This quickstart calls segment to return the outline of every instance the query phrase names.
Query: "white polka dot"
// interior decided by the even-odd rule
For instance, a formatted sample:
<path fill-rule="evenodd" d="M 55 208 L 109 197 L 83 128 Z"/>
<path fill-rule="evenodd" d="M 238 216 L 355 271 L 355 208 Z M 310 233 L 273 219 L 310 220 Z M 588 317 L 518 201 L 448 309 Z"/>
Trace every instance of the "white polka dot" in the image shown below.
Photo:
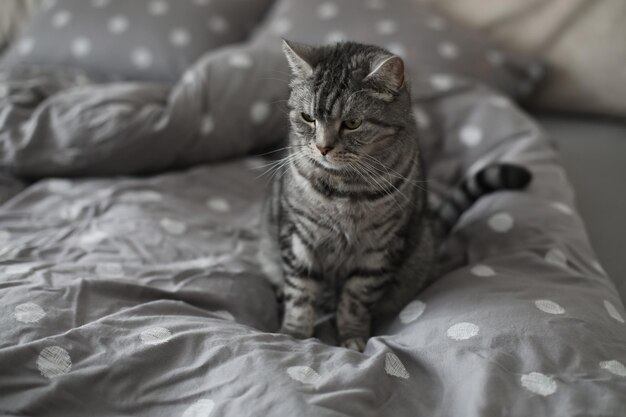
<path fill-rule="evenodd" d="M 168 13 L 169 9 L 169 5 L 166 1 L 160 0 L 155 0 L 150 3 L 148 7 L 149 13 L 156 16 L 160 16 L 165 14 Z"/>
<path fill-rule="evenodd" d="M 249 68 L 253 65 L 252 59 L 250 56 L 244 53 L 234 53 L 229 57 L 228 61 L 231 66 L 239 68 Z"/>
<path fill-rule="evenodd" d="M 537 308 L 542 311 L 549 314 L 559 315 L 565 313 L 565 309 L 555 302 L 548 300 L 543 299 L 541 300 L 537 300 L 534 302 Z"/>
<path fill-rule="evenodd" d="M 8 243 L 12 236 L 12 234 L 8 231 L 4 230 L 0 230 L 0 244 L 4 244 Z"/>
<path fill-rule="evenodd" d="M 536 372 L 532 372 L 529 374 L 521 376 L 521 383 L 523 387 L 532 392 L 543 396 L 547 396 L 551 395 L 555 393 L 557 389 L 557 384 L 552 377 L 549 377 L 541 373 Z"/>
<path fill-rule="evenodd" d="M 89 55 L 92 49 L 92 43 L 88 38 L 80 37 L 75 39 L 72 43 L 71 48 L 72 53 L 75 57 L 80 58 Z"/>
<path fill-rule="evenodd" d="M 52 25 L 56 28 L 60 28 L 64 27 L 68 25 L 72 18 L 72 14 L 69 11 L 63 10 L 54 14 L 52 18 Z"/>
<path fill-rule="evenodd" d="M 139 204 L 144 203 L 157 202 L 162 201 L 163 197 L 160 193 L 153 191 L 128 191 L 119 197 L 119 201 L 124 203 Z"/>
<path fill-rule="evenodd" d="M 401 43 L 397 42 L 392 42 L 387 45 L 386 48 L 388 50 L 395 55 L 405 58 L 407 57 L 407 50 L 405 46 Z"/>
<path fill-rule="evenodd" d="M 510 100 L 504 97 L 498 96 L 494 96 L 489 99 L 489 102 L 492 106 L 502 108 L 510 108 L 512 104 Z"/>
<path fill-rule="evenodd" d="M 212 198 L 206 201 L 206 203 L 207 207 L 214 211 L 219 212 L 226 212 L 230 211 L 231 207 L 228 201 L 222 198 Z"/>
<path fill-rule="evenodd" d="M 465 322 L 461 322 L 450 327 L 447 331 L 448 337 L 454 340 L 460 341 L 469 339 L 479 334 L 479 327 L 472 323 Z"/>
<path fill-rule="evenodd" d="M 124 275 L 124 270 L 121 264 L 112 262 L 110 263 L 98 263 L 96 266 L 95 271 L 97 275 L 105 277 L 118 278 L 122 278 Z"/>
<path fill-rule="evenodd" d="M 435 74 L 430 76 L 429 81 L 432 86 L 436 89 L 440 91 L 444 91 L 448 90 L 453 87 L 454 83 L 454 79 L 450 76 L 445 74 Z"/>
<path fill-rule="evenodd" d="M 64 349 L 58 346 L 51 346 L 42 350 L 37 359 L 37 366 L 41 374 L 45 377 L 52 379 L 66 374 L 71 370 L 72 362 L 69 353 Z"/>
<path fill-rule="evenodd" d="M 556 266 L 563 268 L 567 267 L 567 257 L 560 249 L 554 248 L 548 251 L 545 256 L 545 260 L 550 263 Z"/>
<path fill-rule="evenodd" d="M 337 16 L 339 11 L 338 7 L 335 3 L 331 2 L 325 2 L 318 7 L 317 14 L 320 19 L 326 20 L 331 19 Z"/>
<path fill-rule="evenodd" d="M 40 321 L 46 314 L 44 310 L 37 304 L 33 303 L 25 303 L 19 305 L 15 307 L 14 312 L 14 316 L 17 321 L 24 323 L 35 323 Z"/>
<path fill-rule="evenodd" d="M 276 35 L 283 35 L 287 33 L 291 29 L 292 25 L 291 21 L 287 19 L 283 18 L 275 20 L 272 24 L 271 27 L 272 32 Z"/>
<path fill-rule="evenodd" d="M 366 7 L 373 10 L 380 10 L 384 9 L 386 5 L 385 0 L 366 0 Z"/>
<path fill-rule="evenodd" d="M 25 56 L 30 54 L 34 51 L 35 43 L 34 39 L 30 38 L 27 37 L 20 40 L 17 44 L 17 51 L 19 55 Z"/>
<path fill-rule="evenodd" d="M 132 51 L 131 55 L 131 59 L 132 63 L 136 68 L 141 69 L 146 69 L 152 66 L 153 62 L 153 58 L 152 54 L 148 49 L 144 48 L 137 48 Z"/>
<path fill-rule="evenodd" d="M 4 268 L 4 273 L 7 275 L 21 275 L 26 274 L 32 272 L 33 266 L 28 264 L 14 264 L 16 265 L 12 265 L 6 266 Z"/>
<path fill-rule="evenodd" d="M 440 55 L 444 58 L 449 59 L 454 59 L 458 57 L 459 53 L 458 47 L 453 43 L 448 41 L 444 41 L 438 45 L 438 51 Z"/>
<path fill-rule="evenodd" d="M 396 32 L 397 30 L 397 23 L 394 21 L 390 19 L 386 19 L 378 22 L 377 21 L 376 28 L 377 32 L 382 35 L 390 35 Z"/>
<path fill-rule="evenodd" d="M 204 135 L 208 135 L 213 132 L 215 126 L 213 118 L 210 114 L 208 114 L 203 116 L 201 123 L 201 133 Z"/>
<path fill-rule="evenodd" d="M 167 328 L 161 327 L 152 327 L 141 332 L 140 337 L 141 341 L 146 345 L 159 345 L 168 342 L 172 337 L 171 333 Z"/>
<path fill-rule="evenodd" d="M 191 84 L 195 83 L 196 79 L 196 75 L 195 73 L 192 69 L 188 69 L 190 70 L 186 71 L 182 78 L 182 79 L 185 84 Z"/>
<path fill-rule="evenodd" d="M 85 246 L 89 246 L 97 244 L 102 241 L 109 237 L 106 232 L 99 230 L 91 230 L 81 235 L 79 239 L 79 243 Z"/>
<path fill-rule="evenodd" d="M 492 65 L 499 66 L 503 64 L 505 59 L 504 55 L 500 52 L 495 50 L 492 50 L 487 52 L 487 58 L 488 62 L 492 64 Z"/>
<path fill-rule="evenodd" d="M 99 8 L 103 8 L 109 5 L 110 4 L 110 0 L 92 0 L 91 4 L 92 2 L 93 7 Z"/>
<path fill-rule="evenodd" d="M 551 202 L 551 207 L 567 215 L 573 215 L 574 211 L 570 207 L 565 204 L 558 202 L 553 202 L 552 204 Z"/>
<path fill-rule="evenodd" d="M 214 409 L 214 401 L 207 399 L 201 399 L 186 409 L 182 416 L 183 417 L 209 417 Z"/>
<path fill-rule="evenodd" d="M 335 30 L 328 33 L 325 38 L 326 43 L 332 44 L 344 41 L 347 39 L 347 35 L 343 32 Z"/>
<path fill-rule="evenodd" d="M 119 15 L 110 19 L 108 23 L 108 28 L 110 32 L 116 34 L 120 34 L 124 32 L 128 29 L 129 25 L 129 21 L 127 17 Z"/>
<path fill-rule="evenodd" d="M 400 312 L 399 317 L 400 321 L 404 324 L 410 323 L 418 319 L 424 312 L 426 308 L 426 304 L 419 300 L 415 300 L 411 302 Z"/>
<path fill-rule="evenodd" d="M 495 271 L 490 267 L 486 265 L 481 264 L 477 264 L 472 268 L 470 272 L 474 275 L 478 277 L 490 277 L 495 275 Z"/>
<path fill-rule="evenodd" d="M 229 24 L 227 20 L 222 16 L 218 15 L 214 15 L 209 18 L 208 22 L 208 26 L 211 31 L 215 33 L 222 33 L 226 32 L 229 28 Z"/>
<path fill-rule="evenodd" d="M 316 385 L 321 379 L 321 375 L 311 368 L 306 366 L 294 366 L 288 368 L 287 371 L 288 375 L 294 380 L 300 382 L 304 384 Z"/>
<path fill-rule="evenodd" d="M 179 236 L 184 234 L 187 230 L 187 226 L 185 223 L 167 218 L 160 220 L 161 227 L 169 234 Z"/>
<path fill-rule="evenodd" d="M 616 360 L 606 361 L 600 362 L 600 367 L 617 376 L 626 377 L 626 366 L 622 363 Z"/>
<path fill-rule="evenodd" d="M 489 218 L 488 223 L 489 227 L 494 231 L 500 233 L 504 233 L 509 231 L 513 228 L 514 224 L 514 220 L 512 216 L 508 213 L 499 213 L 494 215 Z"/>
<path fill-rule="evenodd" d="M 606 275 L 606 271 L 604 269 L 598 261 L 593 261 L 591 265 L 596 271 L 603 275 Z M 0 241 L 1 243 L 1 238 Z"/>
<path fill-rule="evenodd" d="M 250 115 L 252 120 L 255 124 L 261 124 L 267 120 L 271 113 L 271 108 L 268 102 L 262 101 L 258 101 L 253 104 L 250 111 Z"/>
<path fill-rule="evenodd" d="M 427 21 L 427 25 L 430 29 L 440 31 L 445 29 L 447 25 L 445 20 L 439 16 L 434 15 L 429 17 Z"/>
<path fill-rule="evenodd" d="M 413 114 L 419 128 L 423 130 L 427 129 L 430 127 L 431 123 L 430 119 L 427 113 L 418 106 L 413 106 Z"/>
<path fill-rule="evenodd" d="M 476 146 L 482 142 L 483 138 L 483 132 L 478 126 L 467 125 L 462 128 L 459 133 L 459 137 L 462 143 L 468 147 L 472 147 Z"/>
<path fill-rule="evenodd" d="M 621 323 L 625 323 L 625 321 L 617 309 L 610 301 L 606 300 L 604 300 L 604 304 L 605 308 L 610 316 L 611 317 L 617 321 Z"/>
<path fill-rule="evenodd" d="M 191 41 L 191 35 L 186 29 L 178 28 L 173 30 L 170 34 L 170 41 L 173 46 L 178 47 L 184 47 L 189 45 Z"/>
<path fill-rule="evenodd" d="M 385 372 L 389 375 L 404 379 L 408 379 L 410 376 L 408 372 L 403 364 L 398 357 L 394 353 L 388 352 L 385 357 Z"/>

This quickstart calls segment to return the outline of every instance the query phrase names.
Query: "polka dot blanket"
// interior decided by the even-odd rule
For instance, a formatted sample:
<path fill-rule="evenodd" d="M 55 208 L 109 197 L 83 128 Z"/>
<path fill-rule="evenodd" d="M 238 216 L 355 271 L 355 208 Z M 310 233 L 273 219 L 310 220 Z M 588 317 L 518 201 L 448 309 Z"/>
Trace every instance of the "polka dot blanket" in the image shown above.
<path fill-rule="evenodd" d="M 3 75 L 7 86 L 0 98 L 0 345 L 0 414 L 10 416 L 277 416 L 327 417 L 346 416 L 623 416 L 626 409 L 626 313 L 613 284 L 596 259 L 575 206 L 574 195 L 549 137 L 496 86 L 486 86 L 457 71 L 429 70 L 412 76 L 416 117 L 433 192 L 444 196 L 463 176 L 497 160 L 528 166 L 535 177 L 528 191 L 498 193 L 482 199 L 463 215 L 446 241 L 445 274 L 403 309 L 397 318 L 376 328 L 363 354 L 329 345 L 317 339 L 298 341 L 278 333 L 277 302 L 257 260 L 259 214 L 264 192 L 265 161 L 257 155 L 284 136 L 285 62 L 271 40 L 260 36 L 255 41 L 210 52 L 189 68 L 175 87 L 137 82 L 98 84 L 82 71 L 36 69 Z M 326 22 L 341 16 L 346 0 L 311 2 L 318 20 Z M 282 33 L 298 25 L 278 6 L 266 28 Z M 398 22 L 370 26 L 383 33 L 400 30 Z M 366 1 L 371 13 L 386 5 L 385 1 Z M 449 26 L 431 21 L 438 33 Z"/>

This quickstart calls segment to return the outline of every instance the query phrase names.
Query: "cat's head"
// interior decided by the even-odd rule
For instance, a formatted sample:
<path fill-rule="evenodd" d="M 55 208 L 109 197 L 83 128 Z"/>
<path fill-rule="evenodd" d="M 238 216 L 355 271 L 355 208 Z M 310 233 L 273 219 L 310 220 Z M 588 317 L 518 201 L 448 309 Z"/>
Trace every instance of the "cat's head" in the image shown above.
<path fill-rule="evenodd" d="M 378 47 L 348 42 L 318 47 L 284 40 L 283 48 L 293 74 L 289 101 L 293 148 L 328 168 L 346 167 L 364 155 L 376 156 L 384 153 L 397 146 L 401 133 L 414 126 L 403 60 L 386 50 Z"/>

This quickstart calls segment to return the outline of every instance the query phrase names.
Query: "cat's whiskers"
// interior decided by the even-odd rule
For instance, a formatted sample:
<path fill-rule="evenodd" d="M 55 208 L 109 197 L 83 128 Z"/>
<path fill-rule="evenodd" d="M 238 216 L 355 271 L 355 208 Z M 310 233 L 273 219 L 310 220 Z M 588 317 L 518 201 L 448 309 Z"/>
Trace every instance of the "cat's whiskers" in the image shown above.
<path fill-rule="evenodd" d="M 270 167 L 256 178 L 258 179 L 261 178 L 271 173 L 270 180 L 271 182 L 278 172 L 282 169 L 289 166 L 289 163 L 296 159 L 300 158 L 304 156 L 304 150 L 299 150 L 294 152 L 283 158 L 273 162 L 265 165 L 261 168 L 268 166 Z"/>
<path fill-rule="evenodd" d="M 363 165 L 363 161 L 356 159 L 354 165 L 352 165 L 355 170 L 362 176 L 360 177 L 376 190 L 377 189 L 383 192 L 388 196 L 391 197 L 395 204 L 400 208 L 402 207 L 393 194 L 391 189 L 382 184 L 376 179 L 375 172 L 372 172 L 367 166 Z M 368 181 L 363 175 L 363 174 L 367 175 L 372 181 Z M 376 185 L 371 182 L 373 181 Z"/>
<path fill-rule="evenodd" d="M 407 203 L 412 204 L 413 204 L 412 200 L 404 193 L 400 190 L 390 181 L 383 175 L 380 175 L 380 177 L 384 182 L 388 184 L 388 186 L 401 196 Z M 372 172 L 376 173 L 376 167 L 373 166 L 365 161 L 361 161 L 362 164 L 367 167 L 375 171 Z M 408 179 L 405 180 L 410 182 Z"/>
<path fill-rule="evenodd" d="M 428 190 L 418 184 L 429 182 L 427 181 L 420 181 L 412 180 L 408 178 L 394 170 L 388 167 L 376 158 L 372 156 L 367 154 L 360 155 L 366 158 L 371 161 L 376 163 L 383 168 L 372 167 L 382 172 L 382 168 L 383 169 L 391 176 L 396 178 L 403 179 L 408 182 L 416 186 L 422 190 L 427 191 Z"/>

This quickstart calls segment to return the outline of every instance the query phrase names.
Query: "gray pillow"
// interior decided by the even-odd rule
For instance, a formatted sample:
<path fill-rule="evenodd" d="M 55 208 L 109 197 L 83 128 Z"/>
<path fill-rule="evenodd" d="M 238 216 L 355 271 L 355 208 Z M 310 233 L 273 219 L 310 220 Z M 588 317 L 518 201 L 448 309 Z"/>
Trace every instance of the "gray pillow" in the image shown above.
<path fill-rule="evenodd" d="M 105 79 L 124 79 L 166 81 L 175 80 L 199 57 L 206 51 L 245 39 L 266 12 L 274 0 L 131 0 L 44 0 L 40 9 L 8 52 L 1 65 L 3 67 L 25 64 L 49 67 L 68 67 L 86 70 L 93 76 Z"/>
<path fill-rule="evenodd" d="M 490 42 L 476 31 L 467 29 L 442 17 L 428 7 L 420 4 L 415 0 L 309 0 L 303 1 L 279 0 L 263 27 L 256 34 L 256 41 L 266 44 L 280 45 L 279 37 L 307 43 L 320 44 L 343 40 L 350 40 L 379 45 L 403 57 L 407 65 L 410 77 L 414 83 L 422 81 L 428 73 L 433 77 L 432 83 L 435 90 L 447 89 L 450 78 L 443 75 L 451 73 L 477 79 L 498 88 L 512 96 L 522 97 L 530 94 L 543 77 L 544 67 L 539 61 L 518 55 L 502 49 Z"/>

